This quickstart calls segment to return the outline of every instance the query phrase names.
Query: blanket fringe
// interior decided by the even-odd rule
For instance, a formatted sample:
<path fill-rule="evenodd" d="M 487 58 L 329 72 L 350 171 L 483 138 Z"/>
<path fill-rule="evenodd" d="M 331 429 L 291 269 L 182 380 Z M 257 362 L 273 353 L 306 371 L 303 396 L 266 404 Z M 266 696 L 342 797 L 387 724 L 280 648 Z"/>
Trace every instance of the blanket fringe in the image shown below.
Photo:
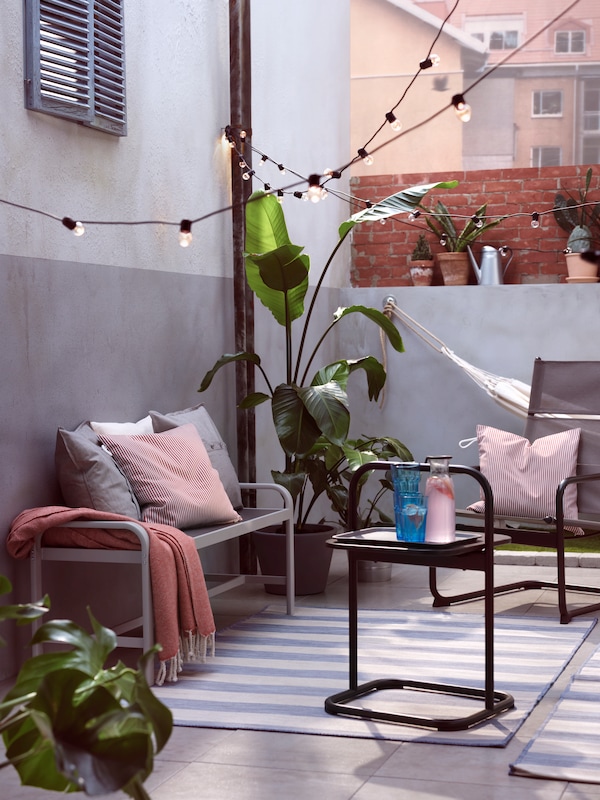
<path fill-rule="evenodd" d="M 184 663 L 204 663 L 207 656 L 215 657 L 215 632 L 205 635 L 191 631 L 186 631 L 180 637 L 179 649 L 176 655 L 161 662 L 155 680 L 156 686 L 161 686 L 166 682 L 178 682 L 178 674 L 182 671 Z"/>

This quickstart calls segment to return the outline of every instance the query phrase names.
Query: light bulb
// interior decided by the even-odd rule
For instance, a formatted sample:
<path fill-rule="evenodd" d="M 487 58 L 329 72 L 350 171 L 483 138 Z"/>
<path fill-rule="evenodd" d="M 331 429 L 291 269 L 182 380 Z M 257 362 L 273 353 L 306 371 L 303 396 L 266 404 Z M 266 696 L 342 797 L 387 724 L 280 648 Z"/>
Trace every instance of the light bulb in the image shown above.
<path fill-rule="evenodd" d="M 180 226 L 179 239 L 179 243 L 181 247 L 187 247 L 191 244 L 192 240 L 191 225 L 192 225 L 191 221 L 187 219 L 182 219 Z"/>
<path fill-rule="evenodd" d="M 261 160 L 260 158 L 259 166 L 261 166 L 265 164 L 266 162 L 268 157 L 266 155 L 262 155 Z"/>
<path fill-rule="evenodd" d="M 242 169 L 245 169 L 247 166 L 246 162 L 243 160 L 242 159 L 239 163 L 239 167 Z"/>
<path fill-rule="evenodd" d="M 435 67 L 439 66 L 441 60 L 438 54 L 432 53 L 429 58 L 430 58 L 433 67 Z"/>
<path fill-rule="evenodd" d="M 373 157 L 367 152 L 365 148 L 358 149 L 358 154 L 361 158 L 366 166 L 371 166 L 374 162 Z"/>
<path fill-rule="evenodd" d="M 531 215 L 531 227 L 533 228 L 537 228 L 540 226 L 539 217 L 539 213 L 534 211 Z"/>
<path fill-rule="evenodd" d="M 471 216 L 471 220 L 476 228 L 478 228 L 478 229 L 483 227 L 483 220 L 479 217 L 476 215 Z"/>
<path fill-rule="evenodd" d="M 85 233 L 85 229 L 83 225 L 80 221 L 76 221 L 69 217 L 64 217 L 61 221 L 63 225 L 73 232 L 74 236 L 81 236 Z"/>
<path fill-rule="evenodd" d="M 311 174 L 309 177 L 309 187 L 307 191 L 307 197 L 311 202 L 315 203 L 319 202 L 322 198 L 322 194 L 323 190 L 320 184 L 320 176 L 316 174 Z"/>
<path fill-rule="evenodd" d="M 284 194 L 282 190 L 281 189 L 277 191 L 277 198 L 279 203 L 282 204 L 283 204 L 284 198 Z"/>
<path fill-rule="evenodd" d="M 395 115 L 392 111 L 386 113 L 386 119 L 390 124 L 392 130 L 397 131 L 401 131 L 402 125 Z"/>
<path fill-rule="evenodd" d="M 442 234 L 442 235 L 440 238 L 440 245 L 442 246 L 446 246 L 447 242 L 447 238 L 446 234 Z"/>
<path fill-rule="evenodd" d="M 409 218 L 408 216 L 409 221 L 415 221 L 420 215 L 421 213 L 417 208 L 409 213 Z"/>
<path fill-rule="evenodd" d="M 242 129 L 239 134 L 241 139 L 245 139 L 247 137 L 247 133 L 246 130 Z"/>
<path fill-rule="evenodd" d="M 244 172 L 242 176 L 242 179 L 246 181 L 250 180 L 251 176 L 251 173 L 249 172 Z"/>
<path fill-rule="evenodd" d="M 461 121 L 465 123 L 471 120 L 471 108 L 469 104 L 464 99 L 463 95 L 455 95 L 452 99 L 452 104 L 454 107 L 457 115 Z"/>
<path fill-rule="evenodd" d="M 278 168 L 281 173 L 281 174 L 285 174 L 286 171 L 284 165 L 282 164 L 278 164 Z"/>

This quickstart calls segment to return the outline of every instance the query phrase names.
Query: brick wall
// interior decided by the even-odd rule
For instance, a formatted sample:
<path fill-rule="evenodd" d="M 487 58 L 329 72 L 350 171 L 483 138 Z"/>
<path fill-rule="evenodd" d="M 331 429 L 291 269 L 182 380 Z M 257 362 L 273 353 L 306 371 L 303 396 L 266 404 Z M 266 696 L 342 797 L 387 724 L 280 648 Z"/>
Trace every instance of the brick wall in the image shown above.
<path fill-rule="evenodd" d="M 351 182 L 353 196 L 376 202 L 411 185 L 455 179 L 460 182 L 456 189 L 431 191 L 425 198 L 425 206 L 430 208 L 441 198 L 452 214 L 471 215 L 487 200 L 487 216 L 517 215 L 506 219 L 476 240 L 473 250 L 479 262 L 480 246 L 487 244 L 497 247 L 508 244 L 513 250 L 514 256 L 505 274 L 504 283 L 546 282 L 562 282 L 567 274 L 563 252 L 568 235 L 559 228 L 549 210 L 553 207 L 555 194 L 561 187 L 573 191 L 581 187 L 588 165 L 544 168 L 484 170 L 443 174 L 379 175 L 355 177 Z M 356 226 L 353 231 L 351 278 L 353 285 L 362 287 L 411 285 L 409 260 L 419 233 L 424 232 L 434 253 L 444 251 L 437 239 L 422 220 L 409 221 L 407 214 L 386 220 L 385 224 L 370 222 Z M 590 194 L 592 200 L 600 199 L 599 178 L 597 172 L 592 179 Z M 435 264 L 433 284 L 443 284 L 439 267 Z M 536 210 L 540 215 L 538 228 L 531 228 L 531 215 Z M 472 274 L 469 281 L 476 282 Z"/>

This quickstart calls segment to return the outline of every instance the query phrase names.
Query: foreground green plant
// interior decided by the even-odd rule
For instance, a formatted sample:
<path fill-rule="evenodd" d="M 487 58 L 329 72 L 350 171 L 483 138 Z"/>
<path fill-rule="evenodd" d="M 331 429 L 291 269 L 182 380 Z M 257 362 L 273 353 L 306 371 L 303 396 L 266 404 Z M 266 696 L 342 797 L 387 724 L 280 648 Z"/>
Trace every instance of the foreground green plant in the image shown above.
<path fill-rule="evenodd" d="M 263 378 L 266 390 L 251 393 L 239 404 L 243 408 L 251 408 L 270 401 L 275 431 L 285 457 L 285 469 L 271 471 L 274 481 L 288 489 L 294 500 L 297 531 L 306 525 L 315 499 L 324 492 L 328 481 L 323 478 L 323 456 L 328 444 L 343 447 L 347 441 L 350 428 L 350 414 L 347 386 L 350 376 L 360 371 L 366 376 L 368 400 L 377 400 L 386 380 L 385 368 L 375 356 L 344 357 L 313 371 L 313 362 L 324 340 L 343 320 L 352 315 L 361 315 L 379 327 L 397 352 L 403 352 L 403 343 L 397 328 L 380 310 L 360 305 L 338 309 L 310 353 L 305 354 L 311 320 L 323 281 L 337 252 L 352 229 L 361 222 L 381 220 L 413 210 L 429 190 L 436 188 L 454 188 L 456 181 L 410 187 L 355 214 L 340 226 L 338 241 L 322 269 L 306 312 L 304 302 L 309 286 L 310 260 L 301 247 L 290 242 L 282 206 L 274 196 L 259 192 L 253 193 L 246 207 L 245 267 L 249 286 L 283 330 L 284 362 L 275 380 L 267 374 L 260 356 L 251 352 L 225 353 L 203 377 L 199 391 L 207 390 L 219 369 L 230 363 L 244 361 L 253 364 Z M 303 318 L 297 348 L 294 338 L 293 323 Z M 312 486 L 312 500 L 306 492 Z"/>
<path fill-rule="evenodd" d="M 108 656 L 115 650 L 117 642 L 115 633 L 99 624 L 88 610 L 93 632 L 93 636 L 69 620 L 54 620 L 40 626 L 31 643 L 58 643 L 69 648 L 32 657 L 23 664 L 14 685 L 0 704 L 0 729 L 6 750 L 6 759 L 0 768 L 12 765 L 18 771 L 22 784 L 60 792 L 82 791 L 91 797 L 121 790 L 136 800 L 150 800 L 142 782 L 152 773 L 154 755 L 164 747 L 172 731 L 172 713 L 153 695 L 145 678 L 144 669 L 160 647 L 156 646 L 141 657 L 136 671 L 119 662 L 111 667 L 104 667 Z M 13 619 L 20 624 L 28 623 L 48 611 L 48 597 L 36 604 L 0 606 L 0 620 Z M 11 583 L 0 575 L 0 596 L 11 591 Z"/>

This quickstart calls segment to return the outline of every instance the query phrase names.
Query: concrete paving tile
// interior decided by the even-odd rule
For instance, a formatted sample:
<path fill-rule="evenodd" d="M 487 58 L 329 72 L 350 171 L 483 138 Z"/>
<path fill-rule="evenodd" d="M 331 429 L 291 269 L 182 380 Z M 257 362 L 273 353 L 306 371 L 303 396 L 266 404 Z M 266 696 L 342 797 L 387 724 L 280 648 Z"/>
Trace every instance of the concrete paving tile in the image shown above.
<path fill-rule="evenodd" d="M 269 769 L 258 767 L 223 764 L 193 763 L 182 770 L 175 779 L 165 782 L 152 792 L 152 800 L 199 800 L 223 800 L 227 798 L 238 800 L 314 800 L 321 797 L 330 800 L 351 800 L 364 782 L 363 778 L 349 774 L 311 772 L 288 769 Z"/>
<path fill-rule="evenodd" d="M 312 772 L 331 772 L 365 776 L 374 774 L 401 746 L 396 742 L 371 739 L 349 739 L 341 737 L 321 736 L 268 732 L 244 731 L 240 730 L 207 752 L 201 760 L 206 763 L 226 763 L 234 765 L 265 767 Z"/>

